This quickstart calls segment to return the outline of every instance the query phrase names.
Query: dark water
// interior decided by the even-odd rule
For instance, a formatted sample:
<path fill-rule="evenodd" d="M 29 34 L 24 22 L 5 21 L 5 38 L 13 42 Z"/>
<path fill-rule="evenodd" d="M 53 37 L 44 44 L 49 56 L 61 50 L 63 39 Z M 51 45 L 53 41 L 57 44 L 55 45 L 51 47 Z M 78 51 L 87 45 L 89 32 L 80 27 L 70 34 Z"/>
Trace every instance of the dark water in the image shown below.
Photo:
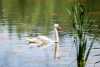
<path fill-rule="evenodd" d="M 76 57 L 75 48 L 73 44 L 72 30 L 72 19 L 70 13 L 70 11 L 66 8 L 70 9 L 71 5 L 73 2 L 72 0 L 68 0 L 67 4 L 66 2 L 65 4 L 65 0 L 60 1 L 52 0 L 43 1 L 41 0 L 34 0 L 30 1 L 26 0 L 8 0 L 6 1 L 0 0 L 0 39 L 0 67 L 76 67 Z M 49 37 L 49 38 L 53 38 L 50 36 L 52 36 L 53 24 L 55 23 L 59 23 L 63 28 L 65 32 L 63 32 L 60 36 L 60 51 L 61 55 L 59 59 L 54 59 L 54 56 L 53 45 L 49 43 L 50 46 L 46 48 L 38 47 L 34 47 L 30 48 L 26 40 L 26 36 L 30 34 L 39 33 L 40 33 Z M 96 54 L 100 54 L 100 50 L 98 49 L 93 49 L 91 52 L 87 66 L 88 67 L 94 67 L 94 64 L 95 62 L 100 60 L 100 56 L 95 57 L 94 55 Z M 100 29 L 98 25 L 100 24 L 98 19 L 100 18 L 97 15 L 96 21 L 96 22 L 94 26 L 96 26 L 96 30 L 94 32 L 98 34 L 99 29 Z M 100 47 L 100 37 L 98 37 L 98 38 L 95 42 L 93 47 L 97 47 L 96 48 Z M 88 35 L 88 41 L 90 42 L 93 35 Z M 99 67 L 100 65 L 100 63 L 99 63 L 95 65 L 95 67 Z M 56 7 L 59 6 L 59 8 Z M 92 19 L 94 18 L 93 16 Z"/>

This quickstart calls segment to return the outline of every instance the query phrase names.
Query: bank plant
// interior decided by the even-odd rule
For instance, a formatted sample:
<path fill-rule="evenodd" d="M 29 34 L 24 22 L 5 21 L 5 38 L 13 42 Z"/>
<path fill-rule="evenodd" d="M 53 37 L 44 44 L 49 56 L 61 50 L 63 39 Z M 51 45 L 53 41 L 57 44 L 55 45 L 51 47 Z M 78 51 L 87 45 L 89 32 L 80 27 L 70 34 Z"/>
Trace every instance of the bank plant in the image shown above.
<path fill-rule="evenodd" d="M 73 27 L 74 31 L 73 34 L 74 40 L 74 44 L 76 49 L 76 53 L 77 67 L 86 67 L 87 61 L 89 57 L 91 50 L 93 46 L 94 40 L 95 42 L 95 36 L 91 41 L 91 43 L 88 43 L 88 39 L 87 34 L 89 33 L 88 30 L 90 26 L 91 28 L 91 21 L 90 23 L 89 18 L 87 14 L 88 14 L 86 9 L 85 6 L 79 3 L 77 3 L 77 4 L 73 6 L 72 10 L 73 16 L 72 14 L 73 20 Z"/>

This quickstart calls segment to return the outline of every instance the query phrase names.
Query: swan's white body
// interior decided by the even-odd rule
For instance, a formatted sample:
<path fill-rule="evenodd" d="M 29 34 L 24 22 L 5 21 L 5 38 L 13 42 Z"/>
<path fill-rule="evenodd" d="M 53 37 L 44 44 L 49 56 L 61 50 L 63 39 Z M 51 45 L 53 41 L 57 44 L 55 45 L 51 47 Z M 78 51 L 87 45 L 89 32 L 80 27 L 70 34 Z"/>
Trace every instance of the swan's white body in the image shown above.
<path fill-rule="evenodd" d="M 43 46 L 47 46 L 49 42 L 51 42 L 53 41 L 49 38 L 43 35 L 40 35 L 36 37 L 31 37 L 27 38 L 27 42 L 28 41 L 30 46 L 39 46 L 37 47 Z"/>

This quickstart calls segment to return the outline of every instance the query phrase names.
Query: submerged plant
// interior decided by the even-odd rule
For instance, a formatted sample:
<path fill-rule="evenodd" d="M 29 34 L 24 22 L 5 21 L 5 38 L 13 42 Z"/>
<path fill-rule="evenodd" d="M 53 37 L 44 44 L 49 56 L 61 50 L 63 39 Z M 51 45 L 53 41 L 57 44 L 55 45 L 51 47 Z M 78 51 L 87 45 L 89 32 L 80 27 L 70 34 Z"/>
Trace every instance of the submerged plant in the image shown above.
<path fill-rule="evenodd" d="M 83 5 L 82 6 L 79 2 L 78 4 L 74 6 L 72 10 L 73 14 L 73 21 L 74 35 L 74 42 L 76 49 L 76 51 L 77 55 L 76 53 L 77 61 L 77 67 L 85 67 L 89 56 L 91 50 L 93 46 L 94 40 L 95 42 L 95 36 L 93 39 L 91 42 L 92 43 L 88 43 L 87 35 L 88 31 L 87 33 L 87 28 L 91 26 L 91 23 L 90 25 L 89 20 L 87 16 L 86 10 Z M 87 47 L 88 46 L 90 47 Z"/>

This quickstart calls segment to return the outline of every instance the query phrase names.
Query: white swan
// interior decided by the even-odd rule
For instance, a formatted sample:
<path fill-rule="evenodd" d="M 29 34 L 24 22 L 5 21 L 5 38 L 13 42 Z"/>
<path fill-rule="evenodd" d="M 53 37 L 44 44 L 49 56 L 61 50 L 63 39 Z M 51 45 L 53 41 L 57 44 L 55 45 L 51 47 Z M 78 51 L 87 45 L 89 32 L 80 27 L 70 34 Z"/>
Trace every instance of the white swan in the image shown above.
<path fill-rule="evenodd" d="M 46 36 L 42 35 L 37 35 L 39 36 L 33 37 L 31 36 L 27 38 L 28 43 L 29 41 L 29 46 L 32 47 L 36 46 L 37 47 L 41 47 L 46 46 L 47 48 L 48 44 L 48 43 L 52 42 L 53 44 L 53 48 L 54 46 L 53 50 L 54 54 L 54 58 L 60 58 L 61 54 L 59 44 L 59 31 L 63 32 L 62 31 L 60 26 L 58 25 L 60 24 L 54 24 L 54 35 L 53 33 L 54 37 L 54 40 L 52 40 Z"/>
<path fill-rule="evenodd" d="M 55 40 L 56 41 L 53 41 L 49 38 L 48 37 L 43 35 L 39 35 L 36 37 L 32 37 L 32 36 L 27 38 L 26 40 L 28 41 L 30 46 L 38 46 L 36 47 L 44 46 L 48 46 L 48 43 L 52 42 L 56 42 L 54 43 L 59 42 L 59 38 L 58 34 L 59 24 L 54 24 L 54 32 L 55 38 L 54 36 Z"/>

